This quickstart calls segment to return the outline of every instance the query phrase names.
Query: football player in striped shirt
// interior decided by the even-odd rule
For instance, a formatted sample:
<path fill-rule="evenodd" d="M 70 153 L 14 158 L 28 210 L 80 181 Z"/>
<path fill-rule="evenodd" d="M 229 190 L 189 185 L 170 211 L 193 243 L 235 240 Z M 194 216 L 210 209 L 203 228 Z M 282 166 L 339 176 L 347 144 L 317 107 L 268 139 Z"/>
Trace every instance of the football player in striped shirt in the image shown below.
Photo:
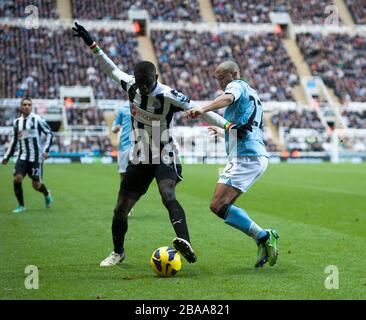
<path fill-rule="evenodd" d="M 22 183 L 25 176 L 28 175 L 32 180 L 32 185 L 35 190 L 43 194 L 46 208 L 50 208 L 53 200 L 49 191 L 42 181 L 43 171 L 43 161 L 47 158 L 52 142 L 53 134 L 47 122 L 41 117 L 32 112 L 32 102 L 30 98 L 22 98 L 20 105 L 21 116 L 14 121 L 13 128 L 13 136 L 9 148 L 3 157 L 2 164 L 6 165 L 15 152 L 18 144 L 18 153 L 17 160 L 15 165 L 13 182 L 14 190 L 18 203 L 18 207 L 12 212 L 17 213 L 21 213 L 25 211 Z M 41 138 L 42 132 L 46 137 L 46 141 L 44 146 L 42 146 Z"/>
<path fill-rule="evenodd" d="M 178 149 L 172 133 L 174 113 L 192 108 L 197 105 L 181 93 L 159 82 L 157 73 L 154 64 L 148 61 L 139 62 L 134 69 L 134 76 L 125 73 L 114 64 L 92 38 L 88 31 L 81 25 L 75 22 L 74 36 L 81 37 L 90 48 L 103 71 L 128 93 L 130 105 L 132 126 L 134 140 L 129 164 L 121 184 L 112 222 L 112 231 L 114 250 L 108 257 L 101 262 L 100 267 L 110 267 L 122 262 L 125 257 L 124 242 L 128 227 L 127 218 L 128 214 L 135 204 L 147 191 L 151 183 L 155 178 L 164 205 L 169 213 L 170 220 L 176 234 L 173 245 L 185 258 L 190 263 L 196 262 L 196 255 L 192 248 L 184 210 L 176 198 L 175 189 L 178 182 L 182 180 L 182 166 L 179 162 Z M 233 125 L 217 114 L 213 112 L 205 114 L 204 119 L 214 125 L 230 129 Z"/>

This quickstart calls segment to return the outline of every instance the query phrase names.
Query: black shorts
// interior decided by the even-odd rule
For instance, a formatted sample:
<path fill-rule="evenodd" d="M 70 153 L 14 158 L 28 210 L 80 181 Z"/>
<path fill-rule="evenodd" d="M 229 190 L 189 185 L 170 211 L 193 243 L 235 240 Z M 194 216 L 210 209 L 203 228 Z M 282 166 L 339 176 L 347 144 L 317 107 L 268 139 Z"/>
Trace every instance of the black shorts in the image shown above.
<path fill-rule="evenodd" d="M 127 197 L 132 198 L 140 196 L 146 193 L 150 185 L 154 178 L 155 178 L 158 183 L 163 180 L 170 179 L 176 181 L 177 183 L 183 180 L 182 175 L 182 168 L 181 164 L 177 164 L 173 163 L 168 165 L 163 163 L 159 164 L 133 164 L 130 162 L 127 168 L 120 186 L 120 194 Z"/>
<path fill-rule="evenodd" d="M 41 181 L 43 172 L 43 167 L 42 163 L 36 162 L 32 162 L 18 159 L 15 165 L 14 172 L 14 176 L 18 175 L 22 175 L 24 178 L 27 174 L 32 180 L 37 181 Z"/>

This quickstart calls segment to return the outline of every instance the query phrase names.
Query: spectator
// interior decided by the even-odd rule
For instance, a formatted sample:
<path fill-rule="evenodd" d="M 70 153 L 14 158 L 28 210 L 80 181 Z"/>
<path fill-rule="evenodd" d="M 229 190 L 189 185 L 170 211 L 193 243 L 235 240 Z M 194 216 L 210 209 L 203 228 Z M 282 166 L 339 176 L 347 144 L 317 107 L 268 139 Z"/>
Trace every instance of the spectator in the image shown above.
<path fill-rule="evenodd" d="M 21 18 L 29 16 L 31 14 L 35 14 L 32 9 L 30 12 L 26 11 L 26 7 L 32 5 L 37 7 L 38 11 L 38 17 L 45 19 L 45 18 L 50 19 L 58 19 L 59 17 L 56 0 L 31 0 L 33 1 L 25 0 L 2 0 L 0 3 L 0 17 L 15 18 Z"/>
<path fill-rule="evenodd" d="M 2 80 L 0 84 L 0 97 L 21 97 L 28 95 L 37 98 L 59 98 L 59 86 L 88 85 L 93 87 L 96 99 L 127 99 L 126 95 L 107 78 L 102 72 L 95 73 L 94 67 L 98 68 L 90 53 L 84 54 L 80 48 L 75 45 L 72 31 L 60 29 L 51 30 L 44 28 L 36 29 L 27 29 L 5 26 L 0 31 L 0 42 L 4 45 L 0 45 L 0 62 L 2 66 L 0 70 L 0 76 Z M 125 71 L 131 73 L 134 66 L 140 59 L 137 49 L 137 41 L 134 34 L 115 29 L 107 30 L 92 31 L 103 49 L 108 50 L 114 42 L 118 44 L 116 49 L 118 53 L 113 59 Z"/>
<path fill-rule="evenodd" d="M 326 85 L 333 89 L 336 95 L 340 100 L 342 104 L 349 101 L 362 102 L 366 102 L 366 80 L 365 76 L 366 64 L 366 38 L 360 35 L 353 36 L 346 34 L 330 34 L 326 36 L 319 34 L 307 34 L 297 34 L 297 43 L 303 53 L 313 75 L 321 77 Z"/>
<path fill-rule="evenodd" d="M 137 1 L 119 0 L 85 0 L 81 1 L 77 0 L 72 0 L 72 9 L 74 19 L 89 19 L 124 20 L 128 20 L 128 10 L 132 8 L 145 9 L 149 14 L 151 20 L 158 21 L 168 21 L 172 22 L 181 21 L 185 21 L 198 22 L 202 20 L 200 13 L 199 5 L 197 0 L 141 0 Z"/>
<path fill-rule="evenodd" d="M 232 59 L 238 62 L 243 72 L 242 76 L 254 87 L 259 91 L 262 100 L 293 101 L 292 91 L 291 87 L 299 82 L 297 72 L 282 43 L 280 36 L 273 34 L 257 35 L 250 37 L 242 33 L 231 33 L 225 32 L 217 34 L 206 32 L 201 33 L 184 31 L 158 31 L 154 30 L 151 34 L 163 81 L 184 92 L 194 100 L 213 99 L 219 89 L 213 75 L 215 65 L 225 60 Z"/>

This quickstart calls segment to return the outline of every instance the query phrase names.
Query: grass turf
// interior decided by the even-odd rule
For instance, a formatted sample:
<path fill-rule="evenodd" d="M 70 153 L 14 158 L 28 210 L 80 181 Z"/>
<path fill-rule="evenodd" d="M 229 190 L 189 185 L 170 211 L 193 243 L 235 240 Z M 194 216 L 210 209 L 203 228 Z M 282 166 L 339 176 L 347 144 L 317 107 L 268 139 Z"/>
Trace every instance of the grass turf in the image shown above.
<path fill-rule="evenodd" d="M 11 179 L 12 165 L 0 167 L 0 299 L 241 299 L 366 299 L 365 251 L 366 245 L 366 166 L 346 164 L 339 165 L 325 164 L 310 165 L 294 164 L 270 165 L 266 173 L 236 204 L 246 209 L 252 218 L 263 227 L 275 227 L 280 233 L 280 254 L 277 266 L 254 269 L 257 250 L 254 242 L 241 232 L 230 227 L 210 212 L 208 206 L 217 180 L 219 165 L 185 165 L 183 173 L 186 180 L 177 187 L 177 198 L 185 209 L 193 245 L 198 256 L 198 262 L 192 265 L 183 261 L 182 271 L 172 278 L 156 278 L 150 268 L 149 260 L 154 248 L 170 245 L 174 235 L 166 210 L 162 204 L 155 183 L 137 205 L 129 223 L 129 229 L 126 239 L 126 259 L 120 267 L 101 269 L 98 263 L 111 252 L 111 217 L 119 185 L 116 165 L 45 165 L 45 182 L 53 194 L 55 202 L 52 209 L 45 209 L 42 195 L 32 190 L 29 178 L 25 180 L 23 187 L 27 212 L 17 215 L 10 212 L 16 205 Z M 24 289 L 26 265 L 36 265 L 39 269 L 39 290 Z M 328 275 L 324 269 L 329 265 L 337 265 L 339 272 L 339 290 L 325 289 L 324 282 Z"/>

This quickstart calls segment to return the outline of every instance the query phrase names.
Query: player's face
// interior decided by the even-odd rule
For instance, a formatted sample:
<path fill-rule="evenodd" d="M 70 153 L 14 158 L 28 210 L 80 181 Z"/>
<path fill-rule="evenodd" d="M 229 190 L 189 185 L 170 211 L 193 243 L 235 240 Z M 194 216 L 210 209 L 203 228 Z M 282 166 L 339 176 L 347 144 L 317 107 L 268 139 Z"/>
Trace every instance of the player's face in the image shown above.
<path fill-rule="evenodd" d="M 157 78 L 156 75 L 145 75 L 143 76 L 135 75 L 136 84 L 139 89 L 141 94 L 146 95 L 148 95 L 153 89 L 155 87 Z"/>
<path fill-rule="evenodd" d="M 215 71 L 215 75 L 214 76 L 217 81 L 218 81 L 219 85 L 222 90 L 225 90 L 226 86 L 233 80 L 234 80 L 234 75 L 230 72 L 224 70 L 220 70 L 220 69 Z"/>
<path fill-rule="evenodd" d="M 21 112 L 24 116 L 28 116 L 32 111 L 32 102 L 29 100 L 23 100 L 21 104 L 20 110 Z"/>

